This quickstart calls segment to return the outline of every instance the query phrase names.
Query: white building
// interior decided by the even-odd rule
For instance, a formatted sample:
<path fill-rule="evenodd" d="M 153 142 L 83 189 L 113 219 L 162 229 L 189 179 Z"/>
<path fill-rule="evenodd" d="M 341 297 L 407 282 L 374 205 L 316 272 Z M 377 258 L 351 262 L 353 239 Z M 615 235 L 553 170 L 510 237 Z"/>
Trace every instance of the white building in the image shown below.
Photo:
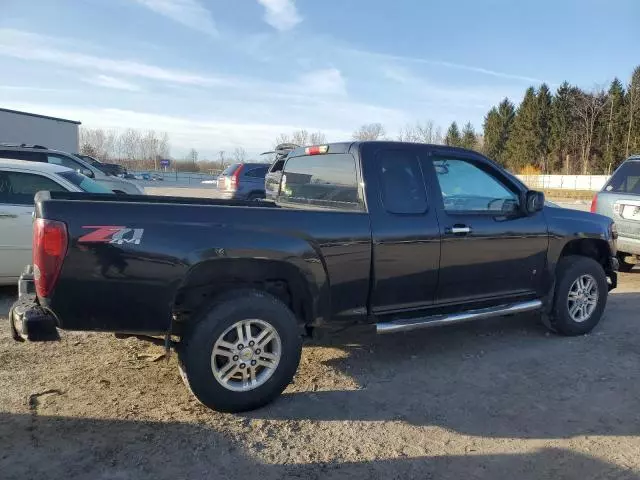
<path fill-rule="evenodd" d="M 25 144 L 41 145 L 53 149 L 74 153 L 79 150 L 79 135 L 78 130 L 81 122 L 36 114 L 0 108 L 0 143 Z"/>

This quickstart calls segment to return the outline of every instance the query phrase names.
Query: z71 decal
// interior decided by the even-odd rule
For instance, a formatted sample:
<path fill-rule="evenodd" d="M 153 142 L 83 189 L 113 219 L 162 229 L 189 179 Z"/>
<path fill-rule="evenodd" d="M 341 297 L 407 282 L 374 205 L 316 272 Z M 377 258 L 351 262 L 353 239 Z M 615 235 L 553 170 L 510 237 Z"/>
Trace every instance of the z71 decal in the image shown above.
<path fill-rule="evenodd" d="M 129 244 L 140 245 L 143 235 L 145 229 L 131 228 L 123 226 L 83 226 L 84 229 L 94 229 L 93 231 L 79 238 L 78 242 L 87 243 L 105 243 L 121 245 L 124 244 Z"/>

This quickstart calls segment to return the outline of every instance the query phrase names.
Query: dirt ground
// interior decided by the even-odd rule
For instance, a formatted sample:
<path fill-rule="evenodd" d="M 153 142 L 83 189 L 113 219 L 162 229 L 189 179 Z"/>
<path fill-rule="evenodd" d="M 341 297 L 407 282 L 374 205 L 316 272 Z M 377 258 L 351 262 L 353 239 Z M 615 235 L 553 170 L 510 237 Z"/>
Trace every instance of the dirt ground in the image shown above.
<path fill-rule="evenodd" d="M 603 322 L 591 335 L 568 339 L 547 334 L 532 316 L 519 316 L 403 334 L 376 336 L 370 331 L 347 331 L 307 343 L 296 380 L 276 403 L 255 412 L 238 416 L 208 411 L 189 395 L 178 374 L 175 358 L 157 360 L 163 349 L 134 340 L 117 340 L 106 334 L 64 334 L 60 343 L 21 344 L 11 341 L 5 314 L 15 290 L 0 290 L 0 479 L 97 479 L 104 480 L 204 478 L 217 479 L 353 479 L 477 479 L 640 479 L 640 271 L 621 275 L 621 286 L 610 297 Z"/>

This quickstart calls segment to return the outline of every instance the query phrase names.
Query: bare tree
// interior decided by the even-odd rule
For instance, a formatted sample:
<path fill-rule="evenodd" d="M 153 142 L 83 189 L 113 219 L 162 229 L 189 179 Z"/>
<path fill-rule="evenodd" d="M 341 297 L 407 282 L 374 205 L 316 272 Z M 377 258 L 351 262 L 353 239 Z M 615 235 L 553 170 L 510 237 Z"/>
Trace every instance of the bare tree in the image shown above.
<path fill-rule="evenodd" d="M 225 157 L 225 153 L 227 153 L 223 150 L 219 150 L 221 151 L 218 151 L 219 165 L 220 170 L 222 170 L 224 169 L 226 164 Z"/>
<path fill-rule="evenodd" d="M 310 146 L 311 145 L 317 145 L 327 143 L 326 136 L 323 132 L 317 131 L 318 132 L 311 133 L 309 139 Z"/>
<path fill-rule="evenodd" d="M 169 157 L 170 150 L 169 135 L 165 132 L 159 133 L 153 130 L 143 132 L 133 129 L 128 129 L 121 131 L 85 128 L 81 128 L 79 134 L 80 143 L 83 152 L 92 152 L 92 156 L 104 161 L 126 164 L 134 168 L 146 169 L 151 168 L 159 169 L 159 159 Z"/>
<path fill-rule="evenodd" d="M 413 125 L 408 125 L 403 128 L 398 136 L 398 140 L 406 142 L 425 143 L 432 144 L 437 143 L 437 133 L 438 129 L 435 128 L 433 121 L 429 120 L 422 124 L 418 122 Z"/>
<path fill-rule="evenodd" d="M 582 165 L 582 174 L 588 174 L 592 147 L 595 129 L 597 122 L 605 107 L 607 102 L 607 98 L 605 93 L 599 89 L 592 92 L 586 93 L 580 92 L 573 106 L 573 113 L 579 121 L 580 128 L 578 134 L 580 137 L 580 146 Z"/>
<path fill-rule="evenodd" d="M 233 152 L 233 153 L 232 157 L 235 163 L 243 163 L 246 159 L 247 155 L 245 150 L 241 147 L 236 147 Z"/>
<path fill-rule="evenodd" d="M 381 139 L 385 137 L 386 133 L 385 129 L 383 125 L 379 123 L 372 123 L 363 125 L 357 130 L 353 134 L 353 140 L 377 140 Z"/>
<path fill-rule="evenodd" d="M 281 134 L 276 137 L 274 147 L 281 144 L 291 143 L 302 146 L 316 145 L 326 143 L 326 135 L 322 132 L 318 131 L 311 133 L 304 129 L 300 129 L 289 134 Z"/>

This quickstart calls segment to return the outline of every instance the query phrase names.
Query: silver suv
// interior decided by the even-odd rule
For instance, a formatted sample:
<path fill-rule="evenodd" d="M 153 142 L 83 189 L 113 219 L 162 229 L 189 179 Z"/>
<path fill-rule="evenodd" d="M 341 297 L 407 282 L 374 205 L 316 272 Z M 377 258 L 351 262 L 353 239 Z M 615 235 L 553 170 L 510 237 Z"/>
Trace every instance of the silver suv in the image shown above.
<path fill-rule="evenodd" d="M 19 145 L 0 143 L 0 158 L 21 160 L 55 164 L 64 166 L 84 175 L 92 179 L 103 186 L 116 193 L 140 195 L 145 193 L 143 188 L 129 181 L 112 176 L 106 174 L 86 161 L 69 153 L 55 150 L 51 150 L 45 147 L 37 145 Z"/>
<path fill-rule="evenodd" d="M 640 156 L 633 156 L 625 160 L 613 174 L 603 188 L 593 199 L 591 206 L 591 212 L 602 214 L 614 219 L 618 232 L 617 246 L 620 265 L 619 270 L 629 272 L 638 262 L 640 255 Z"/>

